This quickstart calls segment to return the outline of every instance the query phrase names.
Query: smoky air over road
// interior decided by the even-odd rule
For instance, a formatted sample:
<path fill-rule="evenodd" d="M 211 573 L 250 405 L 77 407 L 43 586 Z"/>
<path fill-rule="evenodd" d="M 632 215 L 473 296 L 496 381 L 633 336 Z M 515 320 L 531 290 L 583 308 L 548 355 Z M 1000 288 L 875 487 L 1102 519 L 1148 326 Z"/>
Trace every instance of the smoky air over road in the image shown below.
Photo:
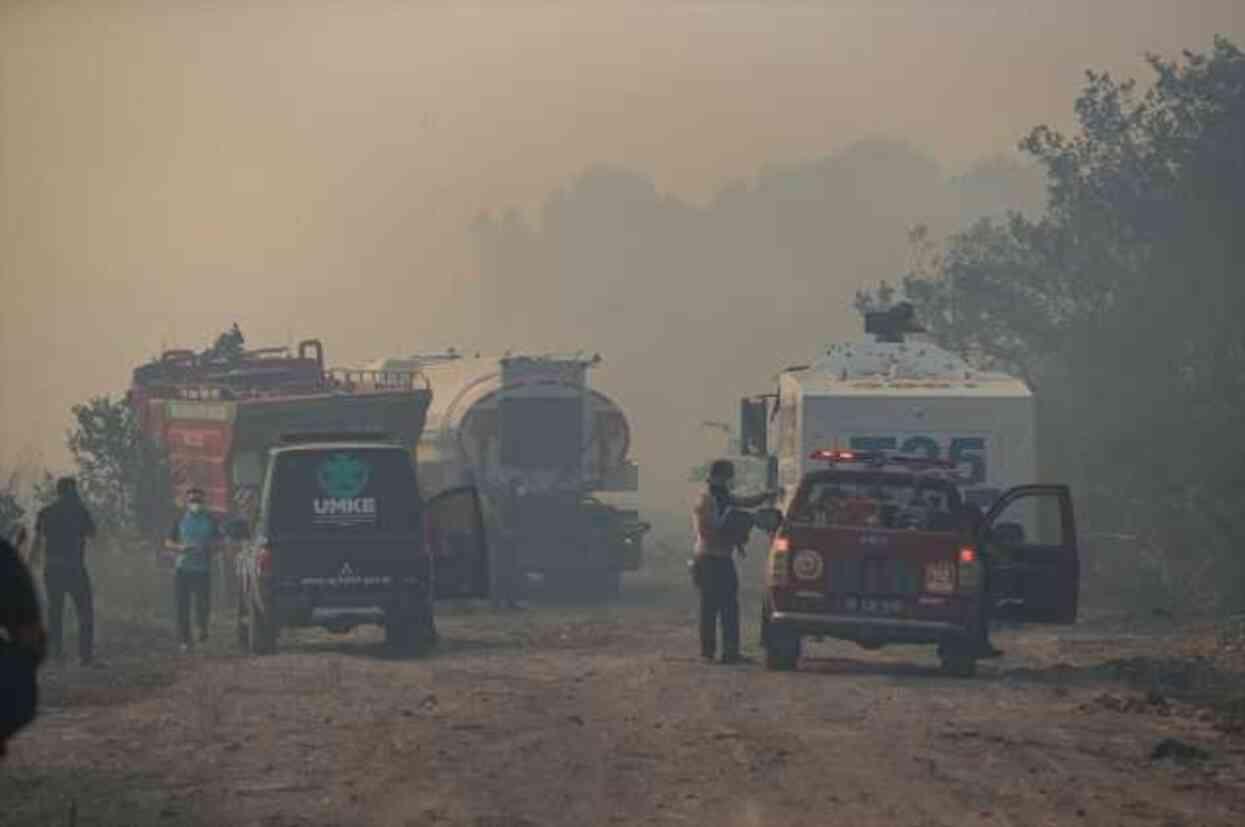
<path fill-rule="evenodd" d="M 522 2 L 0 0 L 0 539 L 0 823 L 26 825 L 508 825 L 1146 825 L 1245 825 L 1245 439 L 1245 280 L 1245 5 L 1238 0 L 845 0 L 817 2 Z M 730 436 L 766 449 L 724 462 Z"/>
<path fill-rule="evenodd" d="M 728 418 L 737 393 L 764 389 L 772 371 L 858 329 L 847 303 L 856 288 L 905 271 L 907 228 L 924 221 L 939 234 L 981 214 L 1040 205 L 1041 185 L 1013 153 L 1017 138 L 1036 123 L 1066 124 L 1083 69 L 1094 66 L 1135 74 L 1145 50 L 1171 50 L 1242 30 L 1236 3 L 1203 1 L 1190 11 L 1164 3 L 1032 4 L 817 3 L 539 4 L 467 9 L 438 4 L 275 4 L 243 5 L 8 3 L 0 13 L 0 181 L 3 383 L 3 457 L 60 465 L 69 404 L 125 387 L 129 369 L 164 346 L 202 346 L 233 320 L 259 345 L 318 335 L 336 362 L 438 347 L 588 349 L 607 358 L 598 378 L 633 413 L 648 492 L 663 499 L 691 461 L 721 448 L 719 439 L 688 431 L 704 418 Z"/>

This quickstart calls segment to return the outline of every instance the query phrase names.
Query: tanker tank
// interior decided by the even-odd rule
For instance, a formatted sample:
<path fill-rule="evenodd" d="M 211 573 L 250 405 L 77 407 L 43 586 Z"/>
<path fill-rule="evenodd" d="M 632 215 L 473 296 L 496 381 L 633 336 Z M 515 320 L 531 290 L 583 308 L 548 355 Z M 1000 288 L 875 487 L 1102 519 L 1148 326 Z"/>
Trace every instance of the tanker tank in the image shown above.
<path fill-rule="evenodd" d="M 368 370 L 417 370 L 432 389 L 432 400 L 417 451 L 421 486 L 427 496 L 465 485 L 476 485 L 484 495 L 491 548 L 495 549 L 496 592 L 518 594 L 531 581 L 542 581 L 545 592 L 605 598 L 618 592 L 622 572 L 640 568 L 643 536 L 648 527 L 635 510 L 604 502 L 601 496 L 638 490 L 638 468 L 630 459 L 631 430 L 621 406 L 589 384 L 588 373 L 601 359 L 578 355 L 537 355 L 467 356 L 451 351 L 378 360 L 367 365 Z"/>

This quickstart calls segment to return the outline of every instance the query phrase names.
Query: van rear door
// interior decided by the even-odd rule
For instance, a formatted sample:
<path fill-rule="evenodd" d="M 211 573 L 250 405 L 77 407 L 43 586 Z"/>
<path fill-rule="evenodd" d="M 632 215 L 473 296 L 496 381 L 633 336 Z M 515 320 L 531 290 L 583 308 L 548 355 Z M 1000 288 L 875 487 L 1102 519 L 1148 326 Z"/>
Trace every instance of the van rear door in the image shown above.
<path fill-rule="evenodd" d="M 318 589 L 337 594 L 395 589 L 399 584 L 427 583 L 430 568 L 423 550 L 422 509 L 410 454 L 398 446 L 337 446 L 283 451 L 275 457 L 269 481 L 269 505 L 268 530 L 273 549 L 273 573 L 279 584 Z"/>
<path fill-rule="evenodd" d="M 1074 624 L 1077 616 L 1080 570 L 1075 521 L 1070 489 L 1065 485 L 1028 485 L 1010 489 L 1003 493 L 987 514 L 978 544 L 985 550 L 993 618 L 1039 623 Z"/>

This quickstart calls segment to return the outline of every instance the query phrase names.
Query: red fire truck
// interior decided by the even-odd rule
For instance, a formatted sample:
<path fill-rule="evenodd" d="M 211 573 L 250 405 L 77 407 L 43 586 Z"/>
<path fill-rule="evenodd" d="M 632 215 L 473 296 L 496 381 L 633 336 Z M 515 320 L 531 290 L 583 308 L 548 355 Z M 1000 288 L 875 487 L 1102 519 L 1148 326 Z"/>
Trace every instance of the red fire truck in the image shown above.
<path fill-rule="evenodd" d="M 269 450 L 285 436 L 329 432 L 385 433 L 413 452 L 422 430 L 432 393 L 417 371 L 333 370 L 325 368 L 324 349 L 319 340 L 306 340 L 294 348 L 263 348 L 220 357 L 172 349 L 156 360 L 135 369 L 128 398 L 143 431 L 167 459 L 177 498 L 192 485 L 205 490 L 208 508 L 223 520 L 251 518 Z"/>

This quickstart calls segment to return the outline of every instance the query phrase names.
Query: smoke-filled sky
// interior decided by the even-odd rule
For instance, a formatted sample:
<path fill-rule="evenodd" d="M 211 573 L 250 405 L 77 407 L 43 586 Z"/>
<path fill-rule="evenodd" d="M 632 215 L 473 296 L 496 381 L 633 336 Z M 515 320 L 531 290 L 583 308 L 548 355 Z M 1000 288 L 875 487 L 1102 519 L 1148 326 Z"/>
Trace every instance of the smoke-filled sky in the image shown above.
<path fill-rule="evenodd" d="M 1245 42 L 1245 5 L 1236 0 L 986 0 L 709 3 L 549 2 L 466 8 L 454 3 L 317 2 L 9 2 L 0 11 L 0 462 L 34 450 L 46 462 L 59 464 L 69 405 L 92 394 L 124 390 L 131 367 L 166 346 L 201 346 L 236 320 L 255 345 L 319 336 L 336 362 L 488 340 L 469 225 L 480 212 L 516 207 L 533 213 L 551 192 L 597 161 L 633 169 L 684 201 L 703 203 L 734 179 L 749 179 L 767 164 L 816 160 L 870 136 L 900 139 L 939 160 L 950 175 L 987 156 L 1010 151 L 1029 128 L 1042 122 L 1068 127 L 1086 67 L 1148 79 L 1142 54 L 1208 48 L 1215 32 Z M 593 347 L 591 315 L 584 319 L 566 348 Z M 558 295 L 539 303 L 556 316 Z M 852 288 L 870 279 L 844 273 Z"/>

